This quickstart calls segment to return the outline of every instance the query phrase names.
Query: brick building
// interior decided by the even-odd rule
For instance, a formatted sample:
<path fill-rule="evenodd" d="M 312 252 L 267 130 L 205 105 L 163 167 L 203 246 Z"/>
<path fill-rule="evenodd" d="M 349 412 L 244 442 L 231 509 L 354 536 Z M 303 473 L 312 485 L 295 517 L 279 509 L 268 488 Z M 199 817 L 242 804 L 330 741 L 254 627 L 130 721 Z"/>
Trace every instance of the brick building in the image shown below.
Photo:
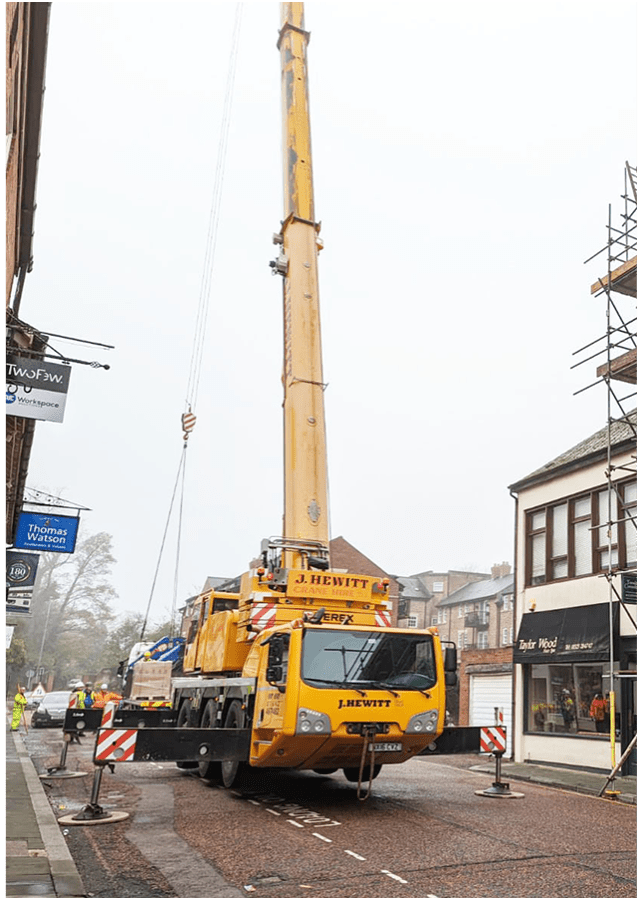
<path fill-rule="evenodd" d="M 20 318 L 20 309 L 26 276 L 33 266 L 33 246 L 36 193 L 48 34 L 50 3 L 10 3 L 5 4 L 6 24 L 6 306 L 9 348 L 29 356 L 42 357 L 47 339 Z M 26 479 L 35 426 L 35 419 L 6 415 L 6 541 L 12 546 Z"/>
<path fill-rule="evenodd" d="M 351 572 L 382 578 L 389 578 L 389 598 L 392 603 L 392 626 L 397 626 L 398 620 L 399 585 L 398 580 L 386 572 L 370 559 L 359 551 L 343 537 L 339 536 L 330 541 L 330 557 L 332 570 Z"/>

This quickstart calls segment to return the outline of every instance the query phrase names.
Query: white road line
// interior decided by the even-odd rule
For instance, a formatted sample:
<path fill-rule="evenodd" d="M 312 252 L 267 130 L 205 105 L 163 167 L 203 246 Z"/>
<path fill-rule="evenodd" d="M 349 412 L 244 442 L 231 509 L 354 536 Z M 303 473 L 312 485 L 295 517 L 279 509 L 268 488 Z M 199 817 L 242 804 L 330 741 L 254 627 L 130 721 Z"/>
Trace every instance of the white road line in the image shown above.
<path fill-rule="evenodd" d="M 346 854 L 347 854 L 355 858 L 355 859 L 364 861 L 365 859 L 364 857 L 350 850 L 344 850 Z"/>
<path fill-rule="evenodd" d="M 334 842 L 330 839 L 320 834 L 314 832 L 313 835 L 314 836 L 327 843 L 331 843 Z"/>
<path fill-rule="evenodd" d="M 260 803 L 258 801 L 250 799 L 247 800 L 247 801 L 252 804 L 256 806 L 260 805 Z M 238 795 L 237 793 L 236 795 Z"/>
<path fill-rule="evenodd" d="M 281 813 L 272 809 L 266 809 L 267 812 L 277 816 L 281 816 Z"/>
<path fill-rule="evenodd" d="M 304 825 L 299 823 L 299 822 L 289 819 L 288 819 L 287 823 L 289 823 L 294 826 L 301 828 L 305 827 L 304 826 Z"/>
<path fill-rule="evenodd" d="M 397 881 L 401 883 L 406 884 L 408 883 L 408 881 L 403 879 L 400 877 L 385 869 L 382 869 L 381 872 L 382 873 Z"/>

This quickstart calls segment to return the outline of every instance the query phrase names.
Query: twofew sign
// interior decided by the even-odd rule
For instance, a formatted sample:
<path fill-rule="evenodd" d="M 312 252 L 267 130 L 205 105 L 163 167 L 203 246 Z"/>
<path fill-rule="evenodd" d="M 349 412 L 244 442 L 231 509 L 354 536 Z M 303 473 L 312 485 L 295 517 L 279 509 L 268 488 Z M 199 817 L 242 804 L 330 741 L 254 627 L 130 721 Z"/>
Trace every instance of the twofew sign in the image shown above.
<path fill-rule="evenodd" d="M 71 370 L 71 366 L 48 362 L 38 359 L 12 354 L 7 356 L 6 365 L 7 384 L 6 401 L 7 414 L 15 416 L 55 422 L 63 422 L 66 398 Z"/>
<path fill-rule="evenodd" d="M 36 554 L 17 552 L 13 550 L 7 550 L 6 557 L 6 584 L 8 588 L 25 588 L 34 586 L 39 558 Z"/>
<path fill-rule="evenodd" d="M 51 516 L 39 513 L 23 512 L 20 515 L 14 544 L 16 548 L 37 550 L 47 552 L 74 553 L 79 522 L 79 518 L 68 516 Z"/>

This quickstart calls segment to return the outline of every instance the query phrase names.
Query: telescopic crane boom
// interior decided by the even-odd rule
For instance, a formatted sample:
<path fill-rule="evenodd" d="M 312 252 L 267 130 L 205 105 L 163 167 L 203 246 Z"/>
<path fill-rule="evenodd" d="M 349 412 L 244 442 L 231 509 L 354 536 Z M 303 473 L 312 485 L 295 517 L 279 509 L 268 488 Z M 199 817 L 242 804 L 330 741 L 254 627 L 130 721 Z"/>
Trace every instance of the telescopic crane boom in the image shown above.
<path fill-rule="evenodd" d="M 283 276 L 284 336 L 283 383 L 284 391 L 284 474 L 283 568 L 308 567 L 310 555 L 317 567 L 327 567 L 329 560 L 329 534 L 326 437 L 319 301 L 318 254 L 322 246 L 319 236 L 320 225 L 315 220 L 306 50 L 309 36 L 304 27 L 304 3 L 281 3 L 281 26 L 278 44 L 281 56 L 281 70 L 284 183 L 284 221 L 275 241 L 281 245 L 280 257 L 272 266 Z"/>

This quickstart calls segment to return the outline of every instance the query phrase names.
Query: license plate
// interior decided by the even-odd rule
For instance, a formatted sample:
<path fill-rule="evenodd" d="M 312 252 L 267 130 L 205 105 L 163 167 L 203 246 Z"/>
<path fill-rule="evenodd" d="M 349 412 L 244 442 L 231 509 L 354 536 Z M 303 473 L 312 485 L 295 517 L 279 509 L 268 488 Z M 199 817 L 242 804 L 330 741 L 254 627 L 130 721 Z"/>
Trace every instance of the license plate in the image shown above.
<path fill-rule="evenodd" d="M 370 752 L 373 746 L 375 752 L 397 752 L 402 750 L 402 744 L 397 742 L 390 742 L 386 743 L 381 743 L 369 744 L 368 749 Z"/>

